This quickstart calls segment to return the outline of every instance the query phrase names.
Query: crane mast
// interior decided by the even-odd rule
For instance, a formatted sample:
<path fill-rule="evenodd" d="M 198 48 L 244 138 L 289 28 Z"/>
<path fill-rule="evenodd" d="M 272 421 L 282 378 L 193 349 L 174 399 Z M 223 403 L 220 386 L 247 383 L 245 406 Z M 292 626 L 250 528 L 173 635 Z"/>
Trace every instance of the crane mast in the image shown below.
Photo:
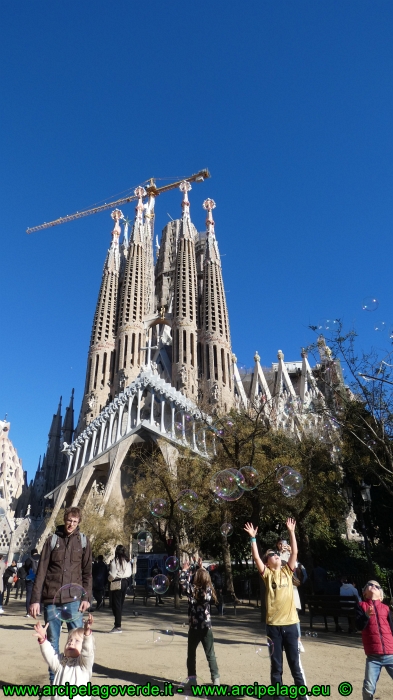
<path fill-rule="evenodd" d="M 138 196 L 131 195 L 93 208 L 80 211 L 70 215 L 56 219 L 50 222 L 46 222 L 35 227 L 27 228 L 26 233 L 30 234 L 34 232 L 55 226 L 77 219 L 85 217 L 112 208 L 116 208 L 123 204 L 137 200 Z M 154 178 L 150 178 L 149 183 L 146 187 L 147 196 L 151 196 L 156 197 L 163 193 L 176 188 L 184 181 L 193 182 L 201 182 L 211 177 L 208 168 L 190 176 L 163 186 L 158 188 L 156 187 Z"/>

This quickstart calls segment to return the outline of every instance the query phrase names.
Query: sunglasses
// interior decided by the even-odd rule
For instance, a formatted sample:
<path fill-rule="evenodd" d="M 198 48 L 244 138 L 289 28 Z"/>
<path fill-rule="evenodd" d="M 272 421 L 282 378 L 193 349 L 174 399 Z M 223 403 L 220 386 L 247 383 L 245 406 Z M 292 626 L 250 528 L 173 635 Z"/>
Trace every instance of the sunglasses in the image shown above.
<path fill-rule="evenodd" d="M 365 584 L 369 587 L 372 587 L 377 589 L 378 590 L 382 590 L 382 589 L 379 585 L 371 583 L 370 583 Z"/>
<path fill-rule="evenodd" d="M 278 556 L 280 556 L 280 553 L 277 551 L 273 551 L 275 552 L 270 552 L 267 554 L 267 558 L 277 555 Z"/>

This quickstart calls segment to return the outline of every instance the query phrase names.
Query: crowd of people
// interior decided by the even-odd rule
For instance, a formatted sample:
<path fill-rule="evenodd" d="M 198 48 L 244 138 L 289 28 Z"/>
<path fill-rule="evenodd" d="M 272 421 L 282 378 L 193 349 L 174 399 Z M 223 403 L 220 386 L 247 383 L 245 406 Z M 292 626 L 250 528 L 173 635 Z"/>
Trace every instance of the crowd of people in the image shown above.
<path fill-rule="evenodd" d="M 132 571 L 127 551 L 123 545 L 117 545 L 114 557 L 108 567 L 101 554 L 93 563 L 90 541 L 80 530 L 82 511 L 73 506 L 65 511 L 64 522 L 45 542 L 40 556 L 34 548 L 21 567 L 14 560 L 7 566 L 0 554 L 0 613 L 9 603 L 11 592 L 19 599 L 26 593 L 26 616 L 36 619 L 43 613 L 44 625 L 37 621 L 35 629 L 42 654 L 48 665 L 50 683 L 84 684 L 90 679 L 94 660 L 93 619 L 91 613 L 92 595 L 96 601 L 96 612 L 104 605 L 106 588 L 109 583 L 114 626 L 110 633 L 121 633 L 123 606 Z M 307 579 L 306 569 L 299 563 L 294 520 L 288 517 L 286 524 L 289 540 L 279 539 L 274 549 L 269 549 L 261 557 L 257 539 L 258 529 L 249 522 L 243 528 L 250 538 L 251 551 L 257 570 L 265 585 L 266 631 L 271 667 L 271 685 L 282 684 L 284 651 L 296 687 L 306 686 L 306 678 L 299 656 L 303 650 L 298 611 L 304 610 L 304 596 L 300 593 Z M 383 603 L 383 590 L 377 581 L 368 581 L 362 590 L 363 601 L 354 583 L 345 576 L 334 582 L 328 580 L 327 573 L 321 564 L 316 564 L 310 576 L 314 593 L 354 596 L 358 600 L 356 627 L 361 632 L 366 658 L 366 665 L 362 700 L 372 700 L 382 667 L 393 677 L 393 621 L 389 607 Z M 209 573 L 200 560 L 193 565 L 184 561 L 179 577 L 180 588 L 187 597 L 189 623 L 187 661 L 188 683 L 192 685 L 197 683 L 196 652 L 198 645 L 202 644 L 209 665 L 212 683 L 220 686 L 220 676 L 214 646 L 211 617 L 211 603 L 216 604 L 219 613 L 223 611 L 223 578 L 216 566 L 212 565 Z M 59 649 L 60 632 L 63 622 L 68 626 L 68 636 L 63 655 Z M 65 621 L 58 611 L 67 606 L 68 617 Z M 154 576 L 161 572 L 157 563 L 150 573 Z M 163 604 L 161 596 L 156 594 L 156 606 Z M 75 596 L 75 587 L 84 592 L 81 596 Z M 89 614 L 83 623 L 83 613 Z"/>

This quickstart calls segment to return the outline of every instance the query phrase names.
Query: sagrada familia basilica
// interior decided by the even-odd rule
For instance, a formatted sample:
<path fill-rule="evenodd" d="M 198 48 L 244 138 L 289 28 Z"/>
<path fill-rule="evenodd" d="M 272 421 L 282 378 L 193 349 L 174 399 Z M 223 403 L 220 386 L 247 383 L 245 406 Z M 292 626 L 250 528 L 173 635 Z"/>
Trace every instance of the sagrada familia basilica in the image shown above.
<path fill-rule="evenodd" d="M 319 380 L 326 367 L 342 382 L 339 366 L 331 360 L 329 349 L 320 341 L 320 362 L 311 369 L 305 350 L 298 361 L 285 362 L 281 349 L 270 369 L 262 368 L 259 355 L 255 352 L 253 369 L 240 369 L 232 347 L 222 268 L 213 215 L 216 204 L 211 198 L 202 202 L 206 215 L 206 230 L 198 233 L 192 222 L 189 195 L 193 178 L 180 182 L 181 199 L 181 218 L 169 222 L 162 232 L 161 240 L 154 245 L 154 224 L 155 186 L 135 189 L 137 203 L 131 231 L 119 208 L 112 210 L 111 242 L 106 257 L 92 326 L 82 403 L 78 420 L 74 423 L 74 391 L 63 417 L 61 399 L 50 428 L 47 450 L 32 482 L 28 485 L 19 459 L 8 437 L 10 424 L 0 420 L 2 457 L 0 465 L 0 553 L 20 559 L 34 545 L 40 546 L 53 527 L 60 508 L 81 503 L 92 489 L 100 487 L 103 508 L 110 498 L 124 499 L 124 466 L 129 463 L 130 447 L 136 443 L 158 446 L 170 466 L 174 463 L 179 452 L 186 447 L 208 458 L 214 451 L 214 433 L 208 429 L 210 417 L 257 406 L 266 401 L 272 408 L 271 416 L 276 427 L 291 431 L 312 429 L 321 418 L 312 408 L 326 400 L 326 384 Z"/>

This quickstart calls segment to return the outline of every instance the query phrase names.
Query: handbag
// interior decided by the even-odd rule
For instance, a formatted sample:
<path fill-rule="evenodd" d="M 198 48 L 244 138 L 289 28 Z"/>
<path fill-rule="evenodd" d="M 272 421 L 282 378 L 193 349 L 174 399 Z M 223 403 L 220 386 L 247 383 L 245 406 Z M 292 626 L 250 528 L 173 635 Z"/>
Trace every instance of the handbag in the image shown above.
<path fill-rule="evenodd" d="M 121 579 L 117 579 L 119 580 L 115 580 L 110 583 L 110 591 L 122 590 L 121 589 Z"/>

